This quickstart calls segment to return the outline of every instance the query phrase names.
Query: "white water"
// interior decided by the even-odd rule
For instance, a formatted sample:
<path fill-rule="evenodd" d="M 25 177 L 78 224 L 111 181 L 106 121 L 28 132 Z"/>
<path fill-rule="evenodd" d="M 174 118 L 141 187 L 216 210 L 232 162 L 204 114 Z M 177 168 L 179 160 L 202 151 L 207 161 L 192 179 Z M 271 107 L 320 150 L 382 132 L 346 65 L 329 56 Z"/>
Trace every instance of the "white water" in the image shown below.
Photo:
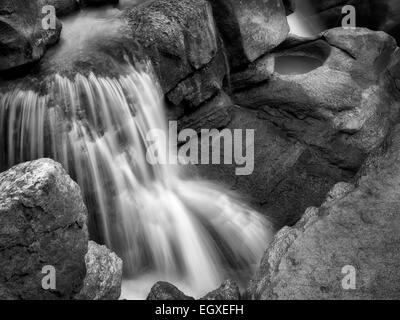
<path fill-rule="evenodd" d="M 167 123 L 161 98 L 154 80 L 146 72 L 137 72 L 132 68 L 129 74 L 118 79 L 100 78 L 92 74 L 88 78 L 78 74 L 73 81 L 56 75 L 48 95 L 42 97 L 31 91 L 16 90 L 0 96 L 0 148 L 3 152 L 0 163 L 9 167 L 20 162 L 48 156 L 62 163 L 79 184 L 85 197 L 92 220 L 97 226 L 97 232 L 106 245 L 123 257 L 126 279 L 123 288 L 123 297 L 133 299 L 144 298 L 157 280 L 168 280 L 177 284 L 188 293 L 197 297 L 218 287 L 222 281 L 235 271 L 250 274 L 259 261 L 270 240 L 271 233 L 269 225 L 260 215 L 239 202 L 225 190 L 204 181 L 193 181 L 184 178 L 181 168 L 167 165 L 150 166 L 146 160 L 146 133 L 153 128 L 167 130 Z M 169 150 L 158 150 L 165 153 Z"/>

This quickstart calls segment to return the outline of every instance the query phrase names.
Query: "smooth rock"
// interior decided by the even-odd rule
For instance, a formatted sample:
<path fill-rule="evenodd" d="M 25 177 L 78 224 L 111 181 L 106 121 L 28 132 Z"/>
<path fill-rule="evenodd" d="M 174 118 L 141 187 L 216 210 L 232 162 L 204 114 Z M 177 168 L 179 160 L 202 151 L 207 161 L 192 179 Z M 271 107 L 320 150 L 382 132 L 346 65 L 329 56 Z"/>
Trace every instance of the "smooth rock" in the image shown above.
<path fill-rule="evenodd" d="M 317 40 L 304 40 L 303 44 L 295 43 L 293 47 L 286 46 L 272 54 L 275 58 L 275 70 L 268 80 L 255 84 L 248 82 L 248 88 L 238 87 L 233 97 L 234 102 L 241 106 L 263 110 L 264 116 L 285 132 L 308 145 L 317 147 L 325 153 L 325 157 L 333 164 L 354 172 L 358 170 L 366 156 L 384 140 L 397 116 L 399 108 L 398 92 L 388 69 L 396 51 L 396 44 L 393 38 L 382 32 L 375 32 L 365 29 L 348 30 L 337 28 L 326 32 Z M 263 63 L 264 56 L 259 63 Z"/>

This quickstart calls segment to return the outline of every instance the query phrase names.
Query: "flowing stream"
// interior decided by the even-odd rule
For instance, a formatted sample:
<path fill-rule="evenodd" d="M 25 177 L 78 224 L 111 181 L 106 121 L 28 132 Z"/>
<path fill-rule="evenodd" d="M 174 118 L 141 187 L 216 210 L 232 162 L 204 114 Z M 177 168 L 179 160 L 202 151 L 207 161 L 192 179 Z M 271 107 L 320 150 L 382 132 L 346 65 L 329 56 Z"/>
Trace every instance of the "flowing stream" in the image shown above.
<path fill-rule="evenodd" d="M 246 270 L 257 264 L 269 241 L 268 224 L 261 216 L 236 200 L 226 191 L 204 181 L 184 179 L 179 167 L 167 165 L 149 165 L 146 159 L 146 150 L 150 143 L 145 138 L 148 131 L 155 128 L 167 130 L 167 123 L 161 98 L 153 79 L 144 72 L 137 72 L 132 68 L 131 73 L 118 79 L 100 78 L 92 74 L 86 78 L 78 73 L 73 81 L 56 75 L 49 94 L 43 97 L 32 91 L 15 90 L 0 96 L 0 147 L 3 151 L 1 162 L 8 167 L 20 162 L 47 156 L 59 161 L 76 180 L 81 187 L 92 218 L 91 223 L 97 223 L 97 232 L 106 245 L 123 257 L 126 277 L 132 280 L 125 282 L 124 297 L 139 298 L 148 290 L 152 280 L 178 281 L 188 292 L 197 296 L 217 287 L 229 274 L 229 270 Z M 142 279 L 149 279 L 145 286 Z M 158 152 L 169 152 L 161 148 Z"/>
<path fill-rule="evenodd" d="M 198 297 L 216 288 L 229 276 L 239 280 L 244 275 L 251 276 L 270 240 L 272 234 L 270 225 L 262 216 L 245 205 L 227 190 L 205 181 L 187 179 L 181 167 L 170 165 L 150 165 L 146 158 L 146 151 L 150 144 L 145 135 L 152 129 L 168 130 L 162 97 L 156 81 L 151 75 L 150 66 L 137 70 L 127 64 L 127 74 L 116 78 L 99 77 L 92 73 L 87 76 L 77 74 L 72 80 L 56 74 L 47 85 L 47 94 L 43 95 L 33 91 L 18 88 L 0 95 L 0 169 L 4 170 L 18 163 L 44 157 L 50 157 L 60 162 L 81 187 L 90 217 L 89 224 L 91 235 L 117 253 L 124 261 L 124 279 L 122 299 L 144 299 L 155 281 L 164 280 L 173 282 L 188 294 Z M 72 16 L 67 20 L 64 39 L 58 49 L 65 52 L 73 27 L 83 23 Z M 160 147 L 158 152 L 168 154 L 171 150 Z M 81 11 L 80 16 L 89 16 Z M 57 53 L 52 53 L 52 57 L 57 58 Z"/>

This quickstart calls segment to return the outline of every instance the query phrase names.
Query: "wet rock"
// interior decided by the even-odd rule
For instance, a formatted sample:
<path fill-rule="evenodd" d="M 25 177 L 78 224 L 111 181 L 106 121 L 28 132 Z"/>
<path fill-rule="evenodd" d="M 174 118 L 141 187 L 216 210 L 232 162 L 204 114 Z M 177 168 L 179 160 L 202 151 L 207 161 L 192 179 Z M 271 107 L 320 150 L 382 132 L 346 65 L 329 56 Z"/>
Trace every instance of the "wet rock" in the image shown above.
<path fill-rule="evenodd" d="M 224 128 L 228 125 L 231 120 L 231 115 L 230 111 L 233 106 L 232 100 L 224 91 L 220 91 L 218 94 L 195 111 L 190 113 L 186 112 L 178 121 L 178 130 L 180 131 L 184 129 L 192 129 L 200 133 L 202 129 Z"/>
<path fill-rule="evenodd" d="M 121 294 L 122 270 L 123 262 L 115 253 L 109 250 L 106 246 L 102 246 L 90 240 L 88 246 L 88 251 L 85 256 L 86 270 L 86 275 L 81 292 L 74 298 L 82 300 L 117 300 Z"/>
<path fill-rule="evenodd" d="M 399 202 L 397 201 L 399 194 L 400 168 L 399 164 L 400 150 L 400 127 L 396 126 L 385 144 L 371 155 L 358 175 L 357 187 L 353 191 L 348 190 L 338 198 L 327 202 L 322 207 L 312 210 L 313 214 L 308 214 L 293 228 L 286 227 L 279 232 L 263 258 L 257 278 L 250 287 L 250 291 L 255 299 L 380 299 L 400 299 L 400 276 L 398 272 L 400 257 L 400 236 L 398 231 L 400 227 Z M 347 273 L 342 273 L 343 269 L 356 271 L 355 286 L 350 290 L 344 290 L 342 283 Z"/>
<path fill-rule="evenodd" d="M 196 109 L 205 101 L 209 100 L 218 92 L 223 89 L 224 84 L 224 80 L 227 74 L 227 67 L 224 53 L 221 50 L 216 57 L 213 58 L 211 62 L 187 78 L 182 80 L 176 87 L 166 94 L 167 99 L 176 108 L 182 108 L 187 113 Z"/>
<path fill-rule="evenodd" d="M 218 52 L 218 39 L 210 4 L 204 0 L 155 0 L 130 9 L 126 14 L 131 29 L 132 35 L 144 48 L 146 53 L 151 59 L 164 91 L 166 94 L 184 79 L 211 62 Z"/>
<path fill-rule="evenodd" d="M 240 176 L 236 174 L 237 164 L 224 164 L 222 144 L 218 145 L 219 139 L 213 140 L 212 144 L 215 149 L 221 147 L 221 155 L 220 164 L 210 164 L 198 165 L 194 174 L 226 186 L 242 195 L 246 202 L 250 204 L 268 217 L 275 227 L 279 229 L 285 225 L 292 225 L 298 221 L 304 213 L 305 209 L 311 206 L 318 206 L 324 202 L 327 192 L 338 182 L 351 180 L 354 173 L 342 169 L 328 162 L 323 153 L 294 139 L 267 119 L 262 112 L 236 107 L 229 108 L 230 122 L 224 127 L 232 132 L 238 129 L 242 130 L 243 144 L 238 146 L 243 155 L 251 155 L 250 150 L 254 145 L 254 170 L 251 174 Z M 247 130 L 254 130 L 254 142 L 247 143 L 244 136 Z"/>
<path fill-rule="evenodd" d="M 166 282 L 160 282 L 162 281 L 158 282 L 152 287 L 150 292 L 147 298 L 147 300 L 194 300 L 194 298 L 186 296 L 185 294 L 181 292 L 178 288 L 171 284 Z"/>
<path fill-rule="evenodd" d="M 207 295 L 200 299 L 201 300 L 227 300 L 225 301 L 232 300 L 240 300 L 240 291 L 238 286 L 234 281 L 230 280 L 226 280 L 219 288 L 207 294 Z"/>
<path fill-rule="evenodd" d="M 221 34 L 230 57 L 231 65 L 236 68 L 254 61 L 280 44 L 286 37 L 289 31 L 289 27 L 287 23 L 285 9 L 281 0 L 272 0 L 268 1 L 256 0 L 239 1 L 231 0 L 209 0 L 213 7 L 213 11 L 218 28 Z"/>
<path fill-rule="evenodd" d="M 56 11 L 57 17 L 61 17 L 76 11 L 79 10 L 79 5 L 77 0 L 42 0 L 43 3 L 48 5 L 52 5 L 55 7 Z"/>
<path fill-rule="evenodd" d="M 43 3 L 39 1 L 9 0 L 5 0 L 0 3 L 0 45 L 1 49 L 0 56 L 0 71 L 7 70 L 16 67 L 22 66 L 39 60 L 44 54 L 48 47 L 58 42 L 61 30 L 61 23 L 57 20 L 54 29 L 45 30 L 42 26 L 42 20 L 47 15 L 42 13 Z"/>
<path fill-rule="evenodd" d="M 365 29 L 347 30 L 338 28 L 325 32 L 320 40 L 306 40 L 301 44 L 296 44 L 292 47 L 285 47 L 275 53 L 275 70 L 270 79 L 255 85 L 249 82 L 247 90 L 239 87 L 233 97 L 234 102 L 241 106 L 263 110 L 265 117 L 290 135 L 310 146 L 315 146 L 322 150 L 329 162 L 347 170 L 356 171 L 370 152 L 382 143 L 397 116 L 399 108 L 398 95 L 394 82 L 387 70 L 396 49 L 395 40 L 383 32 L 375 32 Z"/>
<path fill-rule="evenodd" d="M 86 271 L 84 257 L 87 251 L 88 234 L 86 226 L 87 212 L 78 186 L 67 174 L 61 165 L 49 159 L 36 160 L 18 165 L 0 174 L 0 297 L 12 299 L 70 299 L 80 291 Z M 46 266 L 54 267 L 56 274 L 56 288 L 48 290 L 42 289 L 42 280 L 48 273 L 43 274 L 41 269 Z"/>

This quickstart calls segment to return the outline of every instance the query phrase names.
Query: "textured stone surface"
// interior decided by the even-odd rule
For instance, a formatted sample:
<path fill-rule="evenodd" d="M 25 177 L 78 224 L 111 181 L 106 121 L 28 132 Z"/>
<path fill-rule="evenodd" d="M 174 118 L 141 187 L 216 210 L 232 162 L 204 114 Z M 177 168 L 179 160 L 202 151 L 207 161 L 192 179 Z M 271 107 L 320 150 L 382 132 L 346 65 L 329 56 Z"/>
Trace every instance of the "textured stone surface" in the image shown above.
<path fill-rule="evenodd" d="M 226 280 L 219 288 L 207 294 L 207 295 L 200 299 L 201 300 L 226 300 L 224 301 L 233 300 L 240 300 L 241 297 L 239 288 L 237 284 L 234 281 L 230 280 Z"/>
<path fill-rule="evenodd" d="M 133 35 L 145 49 L 146 53 L 150 56 L 157 73 L 160 77 L 161 85 L 165 92 L 169 92 L 173 88 L 183 79 L 210 62 L 218 50 L 218 44 L 214 21 L 210 4 L 204 0 L 155 0 L 141 5 L 128 11 L 127 16 Z"/>
<path fill-rule="evenodd" d="M 121 293 L 122 274 L 123 262 L 115 253 L 111 251 L 105 246 L 100 245 L 90 240 L 88 246 L 88 251 L 85 256 L 86 270 L 86 275 L 83 287 L 81 291 L 75 298 L 85 300 L 116 300 L 120 297 Z"/>
<path fill-rule="evenodd" d="M 160 282 L 162 281 L 158 282 L 152 287 L 150 292 L 147 298 L 147 300 L 194 300 L 194 298 L 186 296 L 185 294 L 181 292 L 178 288 L 171 284 L 166 282 Z"/>
<path fill-rule="evenodd" d="M 329 163 L 322 153 L 292 138 L 266 118 L 263 112 L 236 107 L 229 109 L 230 122 L 225 127 L 231 130 L 239 129 L 243 130 L 243 142 L 246 130 L 254 130 L 254 170 L 252 174 L 244 176 L 238 176 L 234 170 L 238 167 L 234 164 L 225 164 L 221 155 L 221 164 L 209 165 L 200 165 L 196 167 L 197 175 L 222 184 L 239 193 L 254 207 L 265 214 L 274 224 L 276 228 L 280 228 L 287 224 L 292 225 L 303 215 L 305 209 L 310 206 L 318 206 L 323 202 L 326 194 L 336 182 L 350 180 L 354 173 L 349 172 Z M 251 148 L 253 145 L 243 144 L 242 151 L 245 155 L 245 148 Z"/>
<path fill-rule="evenodd" d="M 342 27 L 342 17 L 343 19 L 342 8 L 346 5 L 353 5 L 356 11 L 356 27 L 364 27 L 378 31 L 384 31 L 392 35 L 398 40 L 400 40 L 400 2 L 396 0 L 371 0 L 367 1 L 363 0 L 346 0 L 348 1 L 336 0 L 323 1 L 317 0 L 307 0 L 308 4 L 305 6 L 301 6 L 301 1 L 298 1 L 300 11 L 302 15 L 312 23 L 321 24 L 327 29 L 329 28 Z"/>
<path fill-rule="evenodd" d="M 49 46 L 55 44 L 59 39 L 61 28 L 61 23 L 57 20 L 55 29 L 44 30 L 42 27 L 42 20 L 46 14 L 42 14 L 42 8 L 45 3 L 41 1 L 9 0 L 2 0 L 0 4 L 0 71 L 9 69 L 37 61 L 42 57 Z"/>
<path fill-rule="evenodd" d="M 285 8 L 281 0 L 248 0 L 244 1 L 228 0 L 210 0 L 218 28 L 223 38 L 230 57 L 231 64 L 234 68 L 239 67 L 255 60 L 281 43 L 286 37 L 289 31 L 289 27 L 286 18 Z"/>
<path fill-rule="evenodd" d="M 249 289 L 254 299 L 400 299 L 400 275 L 398 271 L 400 264 L 400 217 L 399 213 L 400 205 L 399 199 L 400 185 L 400 127 L 396 126 L 385 144 L 370 156 L 358 175 L 358 181 L 355 189 L 345 187 L 346 191 L 328 201 L 321 208 L 312 208 L 295 227 L 282 229 L 276 236 L 274 241 L 267 251 L 262 261 L 258 276 Z M 345 276 L 341 270 L 346 266 L 353 266 L 356 271 L 356 290 L 344 290 L 341 283 Z M 343 185 L 335 188 L 343 190 Z"/>
<path fill-rule="evenodd" d="M 382 32 L 374 32 L 364 29 L 348 30 L 337 28 L 325 32 L 321 39 L 305 41 L 292 47 L 284 47 L 275 53 L 275 70 L 270 79 L 255 85 L 249 83 L 248 89 L 238 88 L 233 98 L 235 103 L 241 106 L 263 110 L 265 117 L 281 128 L 285 132 L 305 143 L 323 150 L 330 162 L 348 170 L 357 170 L 370 151 L 381 144 L 388 132 L 399 110 L 398 95 L 393 79 L 387 71 L 396 50 L 396 44 L 393 38 Z M 300 70 L 286 69 L 288 62 L 296 65 Z"/>
<path fill-rule="evenodd" d="M 0 174 L 0 297 L 12 299 L 69 299 L 81 289 L 86 270 L 84 258 L 87 250 L 88 235 L 86 225 L 87 214 L 78 185 L 72 181 L 60 164 L 48 159 L 43 159 L 18 165 Z M 42 278 L 47 274 L 42 274 L 42 268 L 47 265 L 54 266 L 56 273 L 56 289 L 48 291 L 42 289 Z"/>

